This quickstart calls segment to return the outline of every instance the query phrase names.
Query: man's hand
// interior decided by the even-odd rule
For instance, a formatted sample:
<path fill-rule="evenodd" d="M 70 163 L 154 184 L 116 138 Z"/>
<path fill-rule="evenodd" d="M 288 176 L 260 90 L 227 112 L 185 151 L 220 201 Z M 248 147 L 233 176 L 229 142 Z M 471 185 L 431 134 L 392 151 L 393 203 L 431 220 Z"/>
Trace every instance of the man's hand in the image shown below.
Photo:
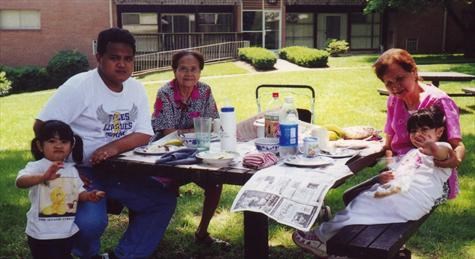
<path fill-rule="evenodd" d="M 435 166 L 442 168 L 457 168 L 461 163 L 462 162 L 458 157 L 454 150 L 450 149 L 448 151 L 449 153 L 448 158 L 444 160 L 435 160 L 434 158 L 434 162 Z"/>
<path fill-rule="evenodd" d="M 383 171 L 385 172 L 381 172 L 378 177 L 378 180 L 380 184 L 385 184 L 394 179 L 394 175 L 392 171 Z"/>
<path fill-rule="evenodd" d="M 96 202 L 104 198 L 106 193 L 103 191 L 94 190 L 92 191 L 87 192 L 87 196 L 86 199 L 87 201 Z"/>
<path fill-rule="evenodd" d="M 92 154 L 91 159 L 91 163 L 94 165 L 96 165 L 100 163 L 109 158 L 119 154 L 118 150 L 112 147 L 112 145 L 106 145 L 99 148 Z"/>
<path fill-rule="evenodd" d="M 44 181 L 48 181 L 56 179 L 60 177 L 60 174 L 56 173 L 61 169 L 64 168 L 64 163 L 61 161 L 54 161 L 43 175 L 43 179 Z"/>

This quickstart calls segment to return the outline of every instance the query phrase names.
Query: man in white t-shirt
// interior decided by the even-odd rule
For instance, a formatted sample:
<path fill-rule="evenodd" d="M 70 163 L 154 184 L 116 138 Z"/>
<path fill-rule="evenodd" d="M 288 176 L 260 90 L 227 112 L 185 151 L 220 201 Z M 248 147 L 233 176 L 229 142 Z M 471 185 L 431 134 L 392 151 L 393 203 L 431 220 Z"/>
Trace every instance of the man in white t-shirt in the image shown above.
<path fill-rule="evenodd" d="M 89 188 L 101 189 L 107 193 L 107 197 L 116 200 L 129 209 L 129 225 L 116 248 L 108 257 L 127 258 L 142 258 L 150 256 L 159 244 L 176 206 L 176 196 L 158 182 L 139 173 L 125 176 L 103 172 L 91 166 L 99 164 L 106 159 L 147 143 L 153 134 L 147 96 L 143 84 L 130 77 L 133 69 L 135 50 L 135 39 L 128 31 L 117 28 L 110 28 L 99 33 L 96 57 L 98 64 L 96 69 L 73 76 L 61 86 L 48 102 L 38 116 L 34 126 L 35 133 L 45 121 L 53 119 L 60 120 L 70 125 L 75 133 L 81 136 L 84 142 L 85 162 L 79 171 Z M 75 222 L 80 229 L 73 253 L 82 258 L 94 258 L 100 252 L 100 237 L 108 223 L 105 199 L 98 203 L 86 202 L 79 204 Z"/>

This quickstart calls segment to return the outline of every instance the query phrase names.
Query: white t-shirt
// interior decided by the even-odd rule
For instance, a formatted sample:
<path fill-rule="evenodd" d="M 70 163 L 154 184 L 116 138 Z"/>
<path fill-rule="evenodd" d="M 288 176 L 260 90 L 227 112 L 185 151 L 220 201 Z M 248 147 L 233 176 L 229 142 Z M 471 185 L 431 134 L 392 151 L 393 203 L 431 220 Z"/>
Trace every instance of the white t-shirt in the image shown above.
<path fill-rule="evenodd" d="M 57 172 L 62 176 L 45 184 L 42 183 L 29 188 L 29 199 L 31 203 L 30 210 L 26 213 L 27 217 L 26 234 L 36 239 L 46 240 L 68 238 L 80 230 L 74 222 L 77 208 L 79 193 L 85 191 L 77 170 L 74 166 L 74 163 L 69 163 L 65 162 L 63 168 Z M 49 168 L 52 163 L 49 159 L 44 158 L 40 160 L 28 163 L 24 169 L 20 170 L 16 179 L 18 180 L 21 176 L 30 175 L 41 175 Z"/>
<path fill-rule="evenodd" d="M 70 125 L 74 132 L 83 138 L 84 145 L 84 164 L 89 165 L 89 161 L 92 154 L 96 149 L 108 143 L 121 138 L 126 135 L 136 132 L 149 135 L 153 135 L 149 105 L 145 90 L 142 84 L 131 77 L 123 83 L 123 90 L 119 93 L 111 91 L 105 84 L 96 69 L 90 71 L 78 74 L 72 77 L 61 86 L 48 102 L 40 113 L 37 118 L 42 121 L 53 120 L 51 119 L 60 120 Z"/>

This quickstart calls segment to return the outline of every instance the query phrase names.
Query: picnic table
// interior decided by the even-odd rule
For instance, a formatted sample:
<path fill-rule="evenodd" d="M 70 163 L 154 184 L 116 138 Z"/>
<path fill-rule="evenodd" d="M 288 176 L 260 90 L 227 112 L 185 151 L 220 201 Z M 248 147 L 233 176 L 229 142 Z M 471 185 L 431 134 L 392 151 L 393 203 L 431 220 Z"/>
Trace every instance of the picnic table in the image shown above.
<path fill-rule="evenodd" d="M 154 176 L 162 176 L 172 178 L 177 180 L 210 182 L 218 184 L 244 185 L 253 175 L 257 171 L 240 166 L 214 167 L 202 164 L 184 165 L 173 165 L 155 164 L 157 156 L 138 154 L 133 151 L 129 151 L 109 159 L 103 162 L 100 166 L 103 170 L 118 174 L 135 174 L 139 173 Z M 268 258 L 269 254 L 268 237 L 268 217 L 264 214 L 248 211 L 244 211 L 244 230 L 245 258 Z M 381 150 L 373 147 L 373 149 L 362 152 L 358 155 L 351 158 L 346 163 L 351 172 L 355 174 L 367 167 L 374 165 L 383 154 Z M 249 146 L 253 147 L 253 142 L 245 144 L 239 143 L 238 148 L 240 154 L 248 152 Z M 333 189 L 342 184 L 347 178 L 335 182 Z"/>
<path fill-rule="evenodd" d="M 475 76 L 473 75 L 457 72 L 418 72 L 418 75 L 425 81 L 431 81 L 434 86 L 439 87 L 441 81 L 459 81 L 457 82 L 470 81 L 475 80 Z M 465 87 L 462 92 L 448 93 L 449 96 L 456 97 L 471 96 L 475 96 L 475 92 L 465 91 Z M 390 93 L 384 88 L 376 89 L 380 95 L 385 95 L 386 97 Z"/>

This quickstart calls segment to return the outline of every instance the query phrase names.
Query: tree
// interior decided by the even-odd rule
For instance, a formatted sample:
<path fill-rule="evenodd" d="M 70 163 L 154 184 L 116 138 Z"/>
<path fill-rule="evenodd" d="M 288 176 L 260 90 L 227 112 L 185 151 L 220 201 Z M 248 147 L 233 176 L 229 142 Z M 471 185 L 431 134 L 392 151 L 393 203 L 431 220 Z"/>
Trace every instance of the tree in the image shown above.
<path fill-rule="evenodd" d="M 426 8 L 430 8 L 438 6 L 446 8 L 448 16 L 464 34 L 464 55 L 467 57 L 475 57 L 475 2 L 472 0 L 367 0 L 367 4 L 365 9 L 365 13 L 371 13 L 376 12 L 380 13 L 390 9 L 414 12 L 420 11 Z M 455 5 L 463 6 L 463 13 L 457 13 L 454 8 Z"/>

